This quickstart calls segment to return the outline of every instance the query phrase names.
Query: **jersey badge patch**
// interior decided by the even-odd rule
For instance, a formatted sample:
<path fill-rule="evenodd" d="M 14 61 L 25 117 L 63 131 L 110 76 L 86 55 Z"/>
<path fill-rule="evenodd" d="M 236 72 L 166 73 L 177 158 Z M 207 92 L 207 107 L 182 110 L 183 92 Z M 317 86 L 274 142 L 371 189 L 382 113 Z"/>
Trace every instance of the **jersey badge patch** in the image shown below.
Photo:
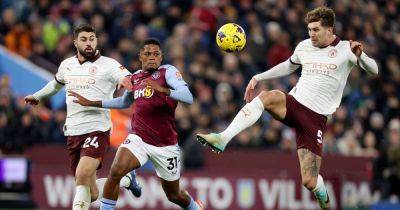
<path fill-rule="evenodd" d="M 329 51 L 328 54 L 329 57 L 332 58 L 336 57 L 338 52 L 337 51 L 336 49 L 333 49 Z"/>
<path fill-rule="evenodd" d="M 158 71 L 154 71 L 156 72 L 152 73 L 152 78 L 154 79 L 158 79 L 160 76 L 160 72 Z"/>
<path fill-rule="evenodd" d="M 95 75 L 97 72 L 97 67 L 95 66 L 93 66 L 89 68 L 89 72 L 91 75 Z"/>

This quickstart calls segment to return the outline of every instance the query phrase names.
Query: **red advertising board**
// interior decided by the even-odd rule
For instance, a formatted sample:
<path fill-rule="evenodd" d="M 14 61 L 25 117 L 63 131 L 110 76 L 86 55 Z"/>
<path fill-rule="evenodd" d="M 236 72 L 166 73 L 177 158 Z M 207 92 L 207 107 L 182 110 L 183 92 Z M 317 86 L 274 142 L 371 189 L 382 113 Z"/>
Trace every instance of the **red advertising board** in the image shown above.
<path fill-rule="evenodd" d="M 285 154 L 262 150 L 247 150 L 245 151 L 232 151 L 219 155 L 212 154 L 206 151 L 206 166 L 200 170 L 190 171 L 184 171 L 181 183 L 194 197 L 201 199 L 208 209 L 252 209 L 256 210 L 271 209 L 319 209 L 311 193 L 301 185 L 298 162 L 295 154 Z M 68 170 L 68 163 L 66 151 L 61 147 L 47 147 L 43 148 L 36 148 L 29 153 L 32 163 L 31 179 L 33 184 L 33 197 L 38 206 L 48 209 L 70 209 L 74 193 L 74 179 Z M 347 206 L 354 206 L 367 205 L 373 200 L 369 185 L 370 160 L 363 158 L 353 158 L 326 156 L 323 161 L 323 167 L 321 173 L 324 177 L 330 196 L 332 209 L 342 209 Z M 118 209 L 180 209 L 168 202 L 162 190 L 154 171 L 139 171 L 138 179 L 144 189 L 141 198 L 134 198 L 129 192 L 122 190 L 118 202 Z M 104 168 L 99 172 L 99 177 L 105 177 L 114 153 L 109 152 Z M 95 202 L 93 209 L 97 208 Z"/>

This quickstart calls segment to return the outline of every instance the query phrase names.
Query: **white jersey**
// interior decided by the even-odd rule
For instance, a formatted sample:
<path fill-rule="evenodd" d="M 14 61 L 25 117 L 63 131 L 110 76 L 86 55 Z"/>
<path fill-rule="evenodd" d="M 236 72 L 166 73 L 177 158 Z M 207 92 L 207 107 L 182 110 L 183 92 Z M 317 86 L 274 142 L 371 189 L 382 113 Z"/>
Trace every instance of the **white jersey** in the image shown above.
<path fill-rule="evenodd" d="M 295 87 L 289 92 L 298 102 L 319 114 L 328 115 L 334 113 L 340 104 L 344 88 L 349 74 L 352 69 L 357 63 L 357 57 L 352 53 L 349 41 L 341 41 L 338 37 L 331 45 L 324 48 L 313 47 L 310 38 L 299 43 L 290 59 L 292 63 L 302 65 L 302 70 L 301 75 Z"/>
<path fill-rule="evenodd" d="M 125 76 L 130 75 L 129 71 L 115 60 L 111 58 L 105 57 L 98 54 L 93 60 L 82 63 L 81 64 L 76 56 L 65 59 L 60 65 L 55 78 L 58 83 L 65 84 L 67 91 L 71 90 L 76 92 L 89 100 L 103 100 L 112 99 L 117 85 Z M 96 131 L 106 131 L 111 128 L 110 111 L 103 108 L 82 106 L 72 101 L 77 98 L 68 95 L 67 92 L 66 96 L 67 112 L 67 116 L 64 128 L 64 132 L 66 136 L 71 136 L 80 135 Z"/>

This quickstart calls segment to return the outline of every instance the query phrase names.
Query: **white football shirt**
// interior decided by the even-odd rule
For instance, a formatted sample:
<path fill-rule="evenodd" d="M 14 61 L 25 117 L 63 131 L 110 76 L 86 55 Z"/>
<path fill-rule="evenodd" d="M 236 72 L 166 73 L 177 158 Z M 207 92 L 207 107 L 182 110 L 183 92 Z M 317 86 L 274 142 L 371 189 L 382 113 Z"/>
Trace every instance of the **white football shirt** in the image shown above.
<path fill-rule="evenodd" d="M 65 85 L 67 91 L 74 91 L 86 98 L 90 100 L 105 100 L 113 98 L 113 94 L 120 80 L 122 80 L 125 76 L 130 75 L 130 72 L 118 62 L 111 58 L 98 54 L 94 59 L 80 63 L 76 56 L 65 59 L 60 65 L 57 73 L 55 77 L 56 81 Z M 86 134 L 95 131 L 106 131 L 111 128 L 110 111 L 103 108 L 82 106 L 72 101 L 77 98 L 68 95 L 67 92 L 66 96 L 67 112 L 67 116 L 64 128 L 64 132 L 66 136 L 72 136 Z"/>
<path fill-rule="evenodd" d="M 342 41 L 337 37 L 332 44 L 324 48 L 313 47 L 311 40 L 307 39 L 299 43 L 290 59 L 291 62 L 302 66 L 301 75 L 296 85 L 289 93 L 291 95 L 299 102 L 310 109 L 320 114 L 327 115 L 334 113 L 340 104 L 344 88 L 349 74 L 352 69 L 357 63 L 357 58 L 351 50 L 349 41 Z"/>

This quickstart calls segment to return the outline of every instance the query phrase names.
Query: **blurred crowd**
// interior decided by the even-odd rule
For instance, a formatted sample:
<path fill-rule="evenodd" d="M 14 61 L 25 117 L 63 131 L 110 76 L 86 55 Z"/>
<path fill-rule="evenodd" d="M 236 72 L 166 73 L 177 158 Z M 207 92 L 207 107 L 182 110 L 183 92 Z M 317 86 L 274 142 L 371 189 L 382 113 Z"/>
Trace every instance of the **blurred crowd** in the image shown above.
<path fill-rule="evenodd" d="M 350 156 L 364 156 L 374 158 L 376 164 L 374 178 L 376 185 L 386 196 L 395 193 L 396 189 L 387 182 L 396 183 L 399 191 L 400 163 L 400 123 L 399 119 L 400 73 L 400 0 L 357 1 L 343 0 L 332 1 L 278 0 L 219 0 L 97 0 L 62 0 L 58 1 L 42 0 L 1 0 L 0 43 L 54 74 L 62 60 L 75 54 L 71 33 L 74 27 L 82 23 L 90 23 L 97 29 L 99 48 L 102 54 L 116 59 L 133 72 L 141 67 L 138 58 L 139 44 L 148 37 L 158 38 L 163 43 L 164 63 L 170 63 L 179 69 L 190 86 L 196 100 L 192 106 L 179 105 L 176 116 L 181 145 L 192 155 L 200 145 L 193 141 L 194 134 L 200 131 L 218 131 L 226 127 L 243 105 L 243 96 L 246 85 L 252 76 L 288 59 L 298 42 L 309 37 L 303 19 L 307 11 L 317 6 L 326 5 L 332 7 L 336 13 L 335 33 L 342 39 L 361 41 L 367 54 L 378 62 L 380 72 L 378 76 L 369 76 L 362 69 L 354 68 L 348 79 L 341 106 L 333 116 L 329 118 L 328 129 L 324 137 L 324 153 L 339 154 Z M 0 91 L 0 142 L 3 152 L 23 148 L 35 143 L 64 142 L 61 129 L 65 114 L 64 110 L 51 110 L 50 106 L 42 106 L 38 109 L 27 108 L 21 99 L 13 95 L 7 85 L 7 78 L 3 76 Z M 229 147 L 279 149 L 285 152 L 295 152 L 295 132 L 272 118 L 266 112 L 256 125 L 238 135 Z M 215 46 L 215 34 L 218 27 L 227 22 L 239 23 L 247 32 L 247 47 L 238 54 L 224 54 Z M 298 80 L 300 71 L 289 76 L 261 83 L 257 89 L 278 89 L 288 92 Z"/>

